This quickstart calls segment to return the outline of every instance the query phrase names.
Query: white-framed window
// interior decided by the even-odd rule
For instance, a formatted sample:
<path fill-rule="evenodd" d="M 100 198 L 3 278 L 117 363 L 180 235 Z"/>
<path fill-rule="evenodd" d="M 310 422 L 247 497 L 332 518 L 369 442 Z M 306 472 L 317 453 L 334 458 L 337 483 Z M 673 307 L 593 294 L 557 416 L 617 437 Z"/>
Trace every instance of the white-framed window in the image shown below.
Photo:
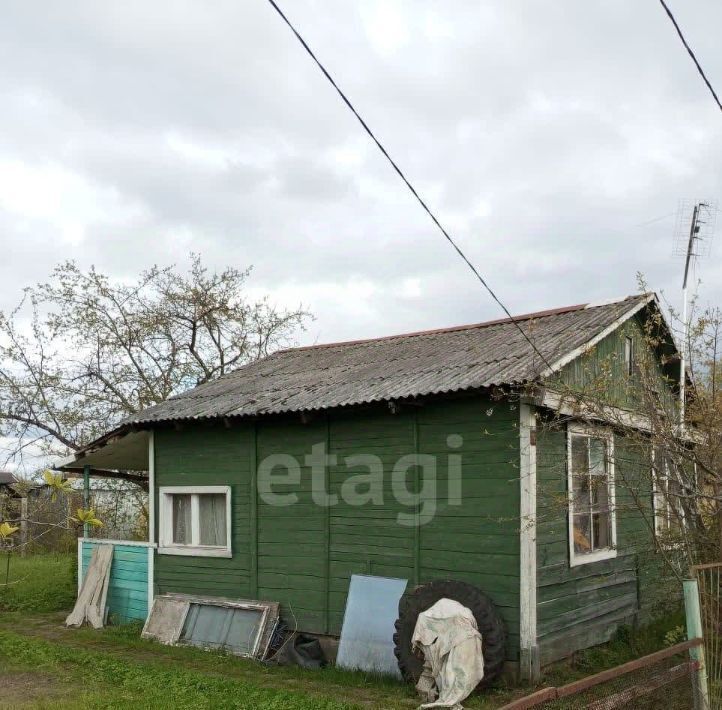
<path fill-rule="evenodd" d="M 567 462 L 569 501 L 569 537 L 570 565 L 574 566 L 616 557 L 616 524 L 614 504 L 615 495 L 613 450 L 614 440 L 611 432 L 599 429 L 569 426 L 567 441 Z"/>
<path fill-rule="evenodd" d="M 624 342 L 625 374 L 630 377 L 634 375 L 635 355 L 634 348 L 634 339 L 630 336 L 626 336 Z"/>
<path fill-rule="evenodd" d="M 158 553 L 163 554 L 202 556 L 231 557 L 231 486 L 160 486 L 159 491 L 159 538 Z"/>
<path fill-rule="evenodd" d="M 674 465 L 669 456 L 665 456 L 663 449 L 657 448 L 653 450 L 653 490 L 654 526 L 657 537 L 670 542 L 674 535 L 679 533 L 685 524 L 684 508 L 681 503 L 681 496 L 683 489 Z"/>

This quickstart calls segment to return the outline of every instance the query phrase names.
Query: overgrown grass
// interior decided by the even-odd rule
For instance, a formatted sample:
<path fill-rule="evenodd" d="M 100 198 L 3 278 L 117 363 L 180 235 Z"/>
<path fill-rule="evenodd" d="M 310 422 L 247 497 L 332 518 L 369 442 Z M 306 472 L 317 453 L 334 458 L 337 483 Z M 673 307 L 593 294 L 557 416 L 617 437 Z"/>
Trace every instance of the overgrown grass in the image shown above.
<path fill-rule="evenodd" d="M 89 648 L 103 649 L 109 647 L 142 656 L 152 656 L 159 660 L 188 664 L 209 673 L 229 674 L 280 683 L 298 682 L 308 684 L 318 684 L 319 688 L 336 686 L 359 689 L 376 689 L 403 697 L 408 695 L 408 686 L 390 676 L 358 671 L 351 671 L 331 666 L 318 670 L 311 670 L 293 666 L 278 666 L 232 655 L 221 651 L 206 651 L 188 646 L 167 646 L 140 637 L 142 624 L 138 622 L 119 626 L 109 626 L 99 631 L 86 626 L 72 631 L 73 638 Z"/>
<path fill-rule="evenodd" d="M 62 614 L 28 616 L 20 612 L 7 615 L 0 625 L 0 668 L 9 668 L 18 673 L 29 672 L 51 678 L 56 685 L 41 703 L 25 704 L 21 707 L 49 707 L 246 708 L 344 710 L 353 708 L 380 709 L 418 707 L 412 687 L 388 678 L 333 668 L 314 671 L 291 667 L 269 667 L 248 659 L 186 647 L 169 647 L 141 639 L 139 625 L 109 627 L 100 631 L 91 629 L 65 630 L 60 625 Z M 641 630 L 622 629 L 614 641 L 604 646 L 582 652 L 571 662 L 558 665 L 545 673 L 542 685 L 560 685 L 651 652 L 664 645 L 667 632 L 679 619 L 667 618 Z M 464 707 L 491 710 L 532 689 L 502 685 L 467 700 Z M 0 707 L 15 707 L 3 703 L 4 695 L 0 689 Z M 0 670 L 0 687 L 5 678 Z"/>
<path fill-rule="evenodd" d="M 58 627 L 59 615 L 28 617 L 17 613 L 9 615 L 0 624 L 0 669 L 7 666 L 20 673 L 28 671 L 55 679 L 64 688 L 84 685 L 84 693 L 66 702 L 56 697 L 52 697 L 52 707 L 140 707 L 154 708 L 177 707 L 325 709 L 364 708 L 368 710 L 387 710 L 391 708 L 417 708 L 419 701 L 412 686 L 388 677 L 330 667 L 320 670 L 269 666 L 217 652 L 205 652 L 191 647 L 171 647 L 140 639 L 137 627 L 110 627 L 99 631 L 87 628 L 69 631 Z M 502 687 L 471 697 L 464 705 L 471 710 L 490 710 L 501 706 L 521 690 Z M 0 707 L 4 708 L 3 677 L 0 670 Z M 38 703 L 22 707 L 45 707 Z"/>
<path fill-rule="evenodd" d="M 684 611 L 680 611 L 656 620 L 647 625 L 637 629 L 627 626 L 620 628 L 612 641 L 604 645 L 586 650 L 577 654 L 574 664 L 577 669 L 586 674 L 596 673 L 600 670 L 620 665 L 629 661 L 654 652 L 667 645 L 672 645 L 686 639 L 686 635 L 682 638 L 671 638 L 671 633 L 685 625 Z"/>
<path fill-rule="evenodd" d="M 683 631 L 685 622 L 684 612 L 680 610 L 655 620 L 648 624 L 637 628 L 626 626 L 620 628 L 613 639 L 608 643 L 578 652 L 568 661 L 560 663 L 546 669 L 544 675 L 544 684 L 549 685 L 561 685 L 586 676 L 611 668 L 652 653 L 668 646 L 686 639 Z M 676 637 L 681 633 L 683 637 Z"/>
<path fill-rule="evenodd" d="M 10 561 L 10 574 L 6 585 L 6 554 L 0 554 L 0 611 L 49 612 L 72 608 L 75 600 L 77 588 L 75 555 L 65 554 L 36 554 L 23 558 L 12 554 Z"/>
<path fill-rule="evenodd" d="M 140 638 L 140 624 L 112 626 L 99 631 L 87 628 L 67 630 L 62 627 L 63 613 L 71 608 L 76 596 L 75 556 L 54 554 L 11 559 L 10 585 L 4 588 L 4 567 L 0 556 L 0 630 L 0 707 L 115 708 L 133 707 L 154 708 L 266 708 L 340 710 L 351 708 L 415 708 L 419 704 L 412 687 L 390 678 L 329 667 L 320 671 L 272 667 L 247 659 L 190 648 L 164 646 Z M 682 614 L 669 616 L 639 630 L 622 629 L 612 642 L 577 654 L 573 660 L 548 669 L 540 685 L 560 685 L 650 653 L 678 639 L 664 638 L 683 622 Z M 532 689 L 503 684 L 467 700 L 465 707 L 481 710 L 496 708 Z M 41 675 L 48 686 L 28 695 L 28 688 L 35 687 Z M 28 686 L 12 688 L 25 673 Z"/>
<path fill-rule="evenodd" d="M 115 657 L 112 653 L 74 649 L 70 653 L 68 648 L 58 644 L 5 631 L 0 631 L 0 659 L 16 671 L 31 670 L 35 673 L 49 673 L 59 678 L 62 685 L 78 688 L 70 697 L 54 699 L 53 706 L 60 708 L 123 708 L 127 707 L 180 708 L 268 708 L 272 710 L 347 710 L 360 706 L 331 698 L 311 697 L 302 692 L 260 686 L 241 679 L 209 675 L 203 672 L 178 665 L 163 664 L 145 659 L 141 661 Z"/>

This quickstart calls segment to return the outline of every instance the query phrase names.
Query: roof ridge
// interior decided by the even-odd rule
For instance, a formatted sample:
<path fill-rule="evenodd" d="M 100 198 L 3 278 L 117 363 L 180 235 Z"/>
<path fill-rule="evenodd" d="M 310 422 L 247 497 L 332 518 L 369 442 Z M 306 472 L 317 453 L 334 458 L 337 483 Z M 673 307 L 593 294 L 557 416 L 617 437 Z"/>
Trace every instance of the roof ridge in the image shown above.
<path fill-rule="evenodd" d="M 645 297 L 649 294 L 640 294 L 633 296 L 628 296 L 604 302 L 578 304 L 517 315 L 510 318 L 504 318 L 476 323 L 433 329 L 361 339 L 317 344 L 287 348 L 277 351 L 273 354 L 297 351 L 357 345 L 368 343 L 380 342 L 397 339 L 464 331 L 521 321 L 526 321 L 538 318 L 548 317 L 581 310 L 612 305 L 636 298 Z"/>

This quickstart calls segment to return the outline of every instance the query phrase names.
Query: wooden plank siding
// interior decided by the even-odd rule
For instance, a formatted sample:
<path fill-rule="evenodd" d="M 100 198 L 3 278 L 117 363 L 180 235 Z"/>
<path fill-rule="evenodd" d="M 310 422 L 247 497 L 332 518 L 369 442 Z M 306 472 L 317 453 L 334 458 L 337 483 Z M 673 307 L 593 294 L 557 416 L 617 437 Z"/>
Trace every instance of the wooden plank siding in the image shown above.
<path fill-rule="evenodd" d="M 632 339 L 637 361 L 642 357 L 650 367 L 651 380 L 656 382 L 656 388 L 668 406 L 674 395 L 672 388 L 678 384 L 678 366 L 673 362 L 663 366 L 659 353 L 649 352 L 649 336 L 645 331 L 641 313 L 637 314 L 601 340 L 591 349 L 567 364 L 560 372 L 561 381 L 568 387 L 595 395 L 611 405 L 632 409 L 639 406 L 641 401 L 638 388 L 639 380 L 634 375 L 630 378 L 625 370 L 625 341 L 628 336 Z"/>
<path fill-rule="evenodd" d="M 155 555 L 155 594 L 171 592 L 237 597 L 250 597 L 249 501 L 250 485 L 249 449 L 252 440 L 250 427 L 227 429 L 221 424 L 199 424 L 180 429 L 157 429 L 155 433 L 155 465 L 156 487 L 174 485 L 230 485 L 232 513 L 232 559 L 223 558 Z M 156 495 L 156 522 L 158 519 L 158 495 Z"/>
<path fill-rule="evenodd" d="M 109 617 L 112 623 L 124 623 L 137 620 L 145 621 L 148 614 L 148 562 L 149 548 L 144 546 L 126 545 L 109 540 L 99 540 L 86 539 L 82 540 L 81 566 L 79 572 L 82 581 L 89 566 L 93 548 L 100 544 L 114 544 L 107 601 Z"/>
<path fill-rule="evenodd" d="M 494 600 L 505 619 L 509 633 L 508 660 L 518 659 L 519 619 L 519 460 L 518 405 L 477 396 L 433 401 L 392 414 L 386 407 L 330 411 L 302 424 L 299 417 L 278 417 L 225 426 L 196 423 L 156 430 L 155 451 L 156 486 L 231 484 L 233 513 L 232 559 L 155 555 L 155 592 L 189 592 L 280 601 L 285 622 L 308 632 L 339 634 L 351 575 L 357 573 L 406 578 L 411 585 L 441 578 L 455 578 L 476 584 Z M 369 501 L 357 507 L 342 500 L 330 507 L 317 506 L 311 498 L 311 473 L 303 458 L 320 442 L 338 459 L 325 473 L 329 493 L 339 495 L 349 477 L 369 472 L 365 466 L 347 467 L 345 457 L 367 454 L 378 455 L 383 467 L 383 504 Z M 399 525 L 398 514 L 415 514 L 415 507 L 398 502 L 392 491 L 392 469 L 400 457 L 416 453 L 436 457 L 436 509 L 432 520 L 420 527 Z M 251 484 L 267 456 L 290 453 L 301 465 L 301 485 L 274 485 L 274 493 L 296 492 L 298 503 L 279 508 L 251 495 Z M 461 454 L 462 494 L 461 505 L 448 505 L 448 454 Z M 423 481 L 414 466 L 409 467 L 405 484 L 412 493 Z M 460 449 L 450 449 L 446 438 L 454 433 L 464 439 Z"/>
<path fill-rule="evenodd" d="M 651 481 L 646 467 L 651 466 L 649 451 L 642 451 L 643 441 L 637 436 L 627 440 L 619 431 L 614 435 L 617 547 L 617 558 L 570 567 L 567 507 L 567 428 L 550 427 L 542 417 L 538 432 L 537 459 L 537 595 L 538 635 L 542 665 L 587 647 L 608 641 L 622 624 L 648 620 L 658 597 L 654 592 L 654 579 L 661 566 L 659 556 L 653 552 L 653 518 Z M 637 362 L 642 358 L 656 368 L 656 389 L 665 401 L 675 396 L 675 362 L 663 366 L 659 352 L 650 352 L 641 314 L 637 314 L 562 369 L 561 378 L 565 385 L 631 411 L 638 405 L 640 377 L 625 372 L 625 338 L 632 337 Z"/>
<path fill-rule="evenodd" d="M 648 480 L 639 473 L 646 463 L 641 452 L 626 445 L 624 437 L 618 434 L 614 436 L 617 545 L 616 558 L 570 567 L 567 506 L 567 429 L 540 425 L 537 440 L 537 478 L 538 482 L 537 531 L 537 554 L 538 640 L 542 665 L 569 655 L 575 651 L 610 640 L 620 626 L 637 621 L 645 602 L 640 595 L 640 576 L 645 562 L 639 559 L 641 549 L 649 550 L 650 532 L 645 514 L 640 512 L 638 504 L 651 506 L 651 491 L 645 489 Z"/>
<path fill-rule="evenodd" d="M 304 425 L 297 419 L 259 422 L 257 426 L 257 461 L 261 467 L 265 458 L 275 454 L 289 455 L 295 458 L 301 468 L 301 484 L 274 483 L 273 493 L 297 495 L 297 502 L 291 506 L 281 507 L 270 505 L 259 498 L 257 503 L 258 517 L 258 598 L 281 602 L 286 621 L 292 629 L 295 625 L 294 618 L 304 631 L 326 633 L 327 536 L 326 531 L 327 509 L 315 504 L 312 499 L 311 470 L 305 464 L 305 456 L 310 455 L 312 446 L 326 441 L 327 436 L 325 416 Z M 286 471 L 281 466 L 277 473 L 282 476 Z"/>
<path fill-rule="evenodd" d="M 508 634 L 507 659 L 518 661 L 519 637 L 519 513 L 520 472 L 519 467 L 519 412 L 517 403 L 479 399 L 444 402 L 418 410 L 420 451 L 439 455 L 439 502 L 434 519 L 421 528 L 421 583 L 440 578 L 460 579 L 475 585 L 489 595 L 504 617 Z M 447 466 L 449 449 L 446 438 L 453 434 L 462 435 L 462 505 L 452 506 L 444 503 L 448 498 Z"/>

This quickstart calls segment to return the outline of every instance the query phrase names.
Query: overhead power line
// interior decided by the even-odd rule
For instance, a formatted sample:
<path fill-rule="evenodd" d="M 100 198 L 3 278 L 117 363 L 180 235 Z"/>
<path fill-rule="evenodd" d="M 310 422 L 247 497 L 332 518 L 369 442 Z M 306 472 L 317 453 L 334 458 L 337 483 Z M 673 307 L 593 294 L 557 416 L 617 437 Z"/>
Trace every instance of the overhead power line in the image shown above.
<path fill-rule="evenodd" d="M 307 43 L 274 0 L 267 0 L 289 28 L 349 109 L 410 191 L 449 243 L 473 273 L 492 298 L 498 304 L 509 319 L 516 327 L 533 350 L 551 371 L 552 366 L 547 359 L 539 350 L 524 330 L 490 286 L 478 270 L 460 248 L 425 202 L 400 168 L 338 85 L 329 72 L 317 57 Z"/>
<path fill-rule="evenodd" d="M 639 228 L 647 226 L 669 218 L 674 216 L 676 214 L 673 212 L 654 218 L 650 219 L 640 223 L 633 225 L 634 227 Z"/>
<path fill-rule="evenodd" d="M 665 11 L 675 28 L 680 39 L 713 97 L 718 107 L 722 112 L 722 104 L 710 82 L 704 72 L 693 51 L 687 42 L 672 12 L 664 0 L 660 0 L 660 2 Z"/>

